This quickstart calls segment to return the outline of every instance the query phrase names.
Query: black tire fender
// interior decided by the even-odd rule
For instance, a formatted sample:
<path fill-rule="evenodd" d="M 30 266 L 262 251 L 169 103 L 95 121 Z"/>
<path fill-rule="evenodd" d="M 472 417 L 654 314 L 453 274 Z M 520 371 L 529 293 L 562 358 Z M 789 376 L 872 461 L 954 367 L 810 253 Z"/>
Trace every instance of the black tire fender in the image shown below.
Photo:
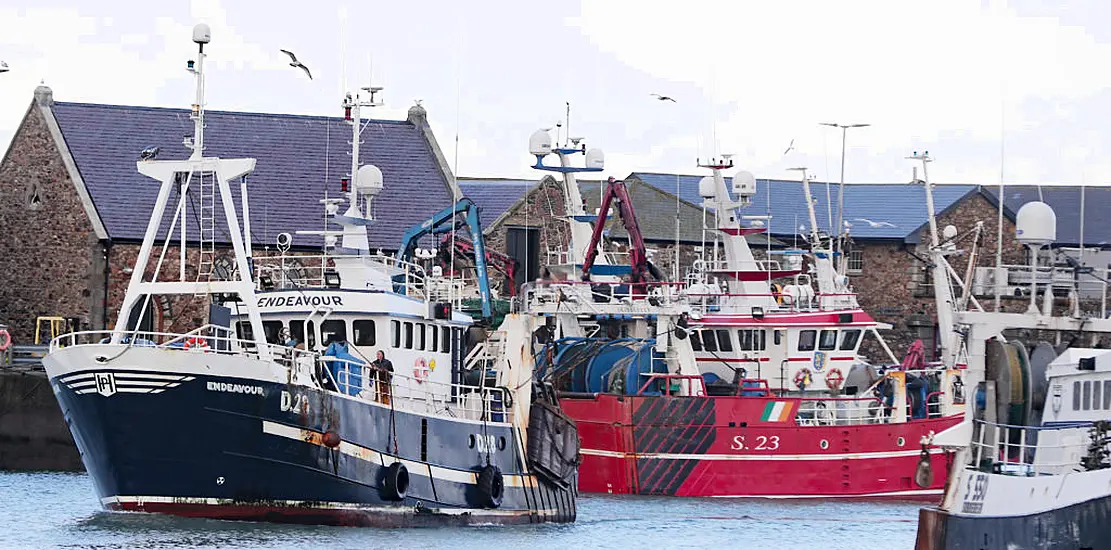
<path fill-rule="evenodd" d="M 504 481 L 503 476 L 499 468 L 494 465 L 487 465 L 478 473 L 477 486 L 482 498 L 482 506 L 486 508 L 497 508 L 501 505 L 504 495 Z"/>
<path fill-rule="evenodd" d="M 384 489 L 385 499 L 396 501 L 401 501 L 406 497 L 409 486 L 410 478 L 406 467 L 400 462 L 394 462 L 386 468 L 384 476 Z"/>

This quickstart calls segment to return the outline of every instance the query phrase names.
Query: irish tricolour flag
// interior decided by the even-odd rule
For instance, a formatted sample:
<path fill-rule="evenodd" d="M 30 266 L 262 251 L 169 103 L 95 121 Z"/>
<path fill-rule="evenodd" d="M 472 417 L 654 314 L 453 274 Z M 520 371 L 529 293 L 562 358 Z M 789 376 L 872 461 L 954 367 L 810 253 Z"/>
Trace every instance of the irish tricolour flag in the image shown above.
<path fill-rule="evenodd" d="M 768 402 L 762 414 L 761 421 L 768 422 L 783 422 L 789 419 L 794 407 L 794 402 L 776 401 Z"/>

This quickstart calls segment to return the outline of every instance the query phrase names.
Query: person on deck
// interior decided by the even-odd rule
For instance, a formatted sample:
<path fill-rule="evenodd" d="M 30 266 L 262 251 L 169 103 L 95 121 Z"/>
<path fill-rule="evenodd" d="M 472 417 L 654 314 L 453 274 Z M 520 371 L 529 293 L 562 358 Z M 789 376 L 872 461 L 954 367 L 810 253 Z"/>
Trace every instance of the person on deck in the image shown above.
<path fill-rule="evenodd" d="M 386 404 L 390 404 L 391 387 L 393 368 L 392 362 L 385 358 L 384 352 L 378 349 L 375 360 L 370 364 L 374 369 L 378 387 L 378 392 L 381 402 Z"/>

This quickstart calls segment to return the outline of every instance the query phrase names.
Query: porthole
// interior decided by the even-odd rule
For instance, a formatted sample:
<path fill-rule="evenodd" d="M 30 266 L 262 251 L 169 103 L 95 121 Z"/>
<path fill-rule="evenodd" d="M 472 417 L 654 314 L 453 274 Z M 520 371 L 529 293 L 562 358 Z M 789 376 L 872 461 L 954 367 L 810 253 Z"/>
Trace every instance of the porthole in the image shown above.
<path fill-rule="evenodd" d="M 819 445 L 822 450 L 825 450 L 829 448 L 829 441 L 824 439 L 820 441 Z"/>
<path fill-rule="evenodd" d="M 898 437 L 896 442 L 897 446 L 902 447 L 905 445 L 905 441 L 904 437 L 899 436 L 901 437 Z"/>

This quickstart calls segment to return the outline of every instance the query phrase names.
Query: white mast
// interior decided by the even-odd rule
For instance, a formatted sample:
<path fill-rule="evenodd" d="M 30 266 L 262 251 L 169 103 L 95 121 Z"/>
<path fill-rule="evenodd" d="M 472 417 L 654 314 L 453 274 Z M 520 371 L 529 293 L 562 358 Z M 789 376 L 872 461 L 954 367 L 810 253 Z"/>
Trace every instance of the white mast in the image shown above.
<path fill-rule="evenodd" d="M 115 326 L 111 342 L 119 344 L 123 339 L 132 310 L 142 300 L 148 304 L 152 295 L 196 295 L 229 294 L 237 295 L 246 309 L 252 328 L 254 343 L 260 358 L 269 361 L 271 354 L 265 336 L 247 261 L 247 252 L 230 190 L 229 181 L 243 177 L 254 169 L 257 160 L 251 158 L 225 159 L 203 157 L 203 130 L 204 81 L 203 74 L 204 44 L 210 42 L 210 28 L 204 24 L 197 24 L 193 31 L 193 41 L 199 45 L 200 61 L 194 68 L 197 94 L 192 113 L 195 123 L 195 134 L 192 139 L 186 138 L 186 144 L 194 150 L 188 160 L 174 161 L 139 160 L 137 164 L 138 172 L 162 182 Z M 208 280 L 186 281 L 159 281 L 158 276 L 166 250 L 165 246 L 150 281 L 143 281 L 171 192 L 182 181 L 181 198 L 166 237 L 164 244 L 171 242 L 177 221 L 185 218 L 185 193 L 189 179 L 195 174 L 214 174 L 238 272 L 233 280 L 221 281 Z"/>
<path fill-rule="evenodd" d="M 928 164 L 932 161 L 927 151 L 921 154 L 915 153 L 907 159 L 921 161 L 923 176 L 922 182 L 925 192 L 930 238 L 930 246 L 929 255 L 931 263 L 930 267 L 936 303 L 941 360 L 947 365 L 954 365 L 957 351 L 956 340 L 957 336 L 954 313 L 954 300 L 947 267 L 946 255 L 940 244 L 936 219 L 936 212 L 932 192 L 932 186 L 928 177 Z"/>

